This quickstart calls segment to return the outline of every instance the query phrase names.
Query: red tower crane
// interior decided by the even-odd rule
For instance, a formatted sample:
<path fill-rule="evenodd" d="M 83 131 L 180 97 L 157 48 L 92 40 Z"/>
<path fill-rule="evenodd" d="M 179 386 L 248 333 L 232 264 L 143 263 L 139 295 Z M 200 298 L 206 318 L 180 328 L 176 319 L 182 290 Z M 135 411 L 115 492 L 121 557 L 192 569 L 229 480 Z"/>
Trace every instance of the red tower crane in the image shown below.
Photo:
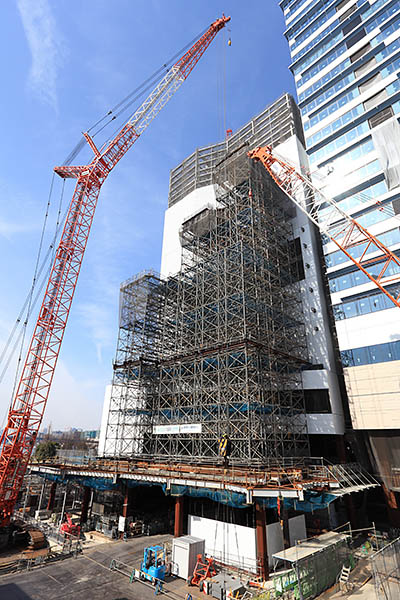
<path fill-rule="evenodd" d="M 400 281 L 400 258 L 390 250 L 355 219 L 346 214 L 334 200 L 324 196 L 318 188 L 306 177 L 300 173 L 283 159 L 275 155 L 270 146 L 256 148 L 248 153 L 249 157 L 260 162 L 267 170 L 278 185 L 297 206 L 317 226 L 321 233 L 327 236 L 382 292 L 388 296 L 395 306 L 400 307 L 400 293 L 393 294 L 387 287 Z M 318 219 L 318 211 L 322 204 L 330 207 L 326 218 L 321 223 Z M 352 249 L 358 247 L 357 253 L 352 254 Z M 378 265 L 378 269 L 371 269 L 374 265 Z"/>
<path fill-rule="evenodd" d="M 217 34 L 231 18 L 223 16 L 210 25 L 207 30 L 175 64 L 159 82 L 147 98 L 111 142 L 99 150 L 88 133 L 84 135 L 95 156 L 87 165 L 55 167 L 54 171 L 63 178 L 73 178 L 77 180 L 64 227 L 56 252 L 49 279 L 25 361 L 17 390 L 8 413 L 8 420 L 0 440 L 0 528 L 9 525 L 15 504 L 41 423 L 49 394 L 77 282 L 101 187 L 111 171 L 183 83 Z"/>

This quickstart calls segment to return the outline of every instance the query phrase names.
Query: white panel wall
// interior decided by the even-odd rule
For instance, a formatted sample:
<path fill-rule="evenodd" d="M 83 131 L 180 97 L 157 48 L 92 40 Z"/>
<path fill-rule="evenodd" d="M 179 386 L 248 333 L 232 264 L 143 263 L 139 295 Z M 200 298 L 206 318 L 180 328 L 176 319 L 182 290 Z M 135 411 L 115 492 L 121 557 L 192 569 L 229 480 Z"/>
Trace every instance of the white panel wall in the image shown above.
<path fill-rule="evenodd" d="M 188 534 L 205 540 L 205 553 L 224 563 L 242 568 L 256 573 L 256 540 L 255 529 L 247 527 L 231 524 L 196 516 L 188 515 Z"/>
<path fill-rule="evenodd" d="M 305 214 L 298 210 L 297 216 L 294 220 L 294 236 L 300 238 L 302 249 L 303 261 L 305 265 L 305 279 L 300 282 L 308 348 L 311 360 L 315 364 L 321 363 L 325 368 L 318 371 L 302 372 L 304 389 L 328 389 L 332 412 L 331 414 L 317 414 L 307 415 L 307 422 L 310 434 L 333 434 L 344 435 L 344 418 L 340 390 L 335 368 L 335 357 L 329 325 L 329 319 L 317 247 L 316 233 L 311 222 Z M 308 158 L 303 147 L 295 135 L 275 148 L 276 153 L 288 159 L 300 169 L 308 168 Z"/>
<path fill-rule="evenodd" d="M 356 348 L 360 348 L 366 346 L 391 342 L 400 340 L 400 328 L 399 309 L 395 307 L 392 309 L 388 309 L 342 320 L 336 322 L 336 326 L 338 335 L 339 346 L 341 350 Z"/>
<path fill-rule="evenodd" d="M 283 532 L 280 523 L 276 522 L 277 523 L 268 524 L 266 528 L 267 530 L 267 544 L 268 558 L 269 566 L 273 567 L 276 560 L 272 558 L 272 554 L 282 551 L 284 548 Z"/>
<path fill-rule="evenodd" d="M 161 276 L 165 278 L 171 275 L 178 273 L 181 267 L 181 248 L 179 235 L 179 231 L 182 223 L 208 206 L 215 208 L 217 203 L 214 185 L 209 185 L 193 191 L 184 198 L 166 210 L 165 214 L 163 240 L 161 266 Z"/>
<path fill-rule="evenodd" d="M 106 439 L 107 428 L 109 411 L 110 407 L 111 396 L 112 384 L 106 386 L 105 391 L 103 406 L 101 424 L 99 437 L 98 452 L 98 456 L 105 456 Z"/>
<path fill-rule="evenodd" d="M 205 553 L 226 564 L 236 566 L 256 573 L 256 530 L 252 528 L 230 524 L 208 518 L 188 515 L 188 534 L 205 540 Z M 269 567 L 273 566 L 275 561 L 272 557 L 273 554 L 282 551 L 284 547 L 283 533 L 280 523 L 276 522 L 266 526 Z M 295 545 L 296 541 L 307 538 L 304 514 L 289 519 L 289 526 L 290 544 Z"/>
<path fill-rule="evenodd" d="M 293 517 L 289 519 L 289 526 L 290 546 L 294 546 L 297 541 L 303 540 L 307 538 L 305 519 L 305 515 L 298 515 L 300 516 Z"/>

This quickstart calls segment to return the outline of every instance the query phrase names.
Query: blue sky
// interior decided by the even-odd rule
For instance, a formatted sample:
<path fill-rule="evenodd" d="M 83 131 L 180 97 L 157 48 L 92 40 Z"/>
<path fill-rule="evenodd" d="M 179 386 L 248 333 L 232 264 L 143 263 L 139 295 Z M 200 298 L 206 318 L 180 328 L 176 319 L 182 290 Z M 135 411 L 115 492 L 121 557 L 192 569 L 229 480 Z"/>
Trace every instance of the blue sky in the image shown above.
<path fill-rule="evenodd" d="M 0 276 L 3 283 L 0 298 L 0 353 L 30 286 L 54 166 L 62 163 L 79 139 L 81 133 L 224 12 L 232 17 L 228 32 L 218 35 L 186 82 L 112 173 L 102 189 L 43 425 L 52 424 L 53 428 L 95 428 L 99 427 L 105 385 L 110 382 L 117 338 L 119 283 L 146 268 L 159 270 L 164 212 L 167 205 L 169 172 L 194 149 L 221 140 L 224 131 L 223 106 L 224 54 L 226 62 L 226 126 L 234 131 L 285 91 L 294 92 L 292 77 L 288 70 L 289 54 L 284 35 L 284 22 L 277 0 L 220 1 L 213 0 L 10 0 L 2 4 L 3 33 L 0 39 L 0 56 L 3 85 L 1 99 L 3 121 L 0 180 Z M 15 366 L 14 360 L 0 388 L 0 428 L 9 403 Z M 48 242 L 54 228 L 62 181 L 57 177 L 50 207 Z M 67 182 L 63 202 L 65 207 L 72 196 L 73 182 Z"/>

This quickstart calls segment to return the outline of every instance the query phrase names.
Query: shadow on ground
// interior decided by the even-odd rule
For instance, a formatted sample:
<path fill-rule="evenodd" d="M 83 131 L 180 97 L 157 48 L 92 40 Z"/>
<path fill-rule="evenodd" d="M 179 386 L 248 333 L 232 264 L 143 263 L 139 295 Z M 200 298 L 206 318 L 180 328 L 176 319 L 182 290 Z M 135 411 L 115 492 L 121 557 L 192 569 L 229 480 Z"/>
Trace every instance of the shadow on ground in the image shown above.
<path fill-rule="evenodd" d="M 29 596 L 17 585 L 13 583 L 4 585 L 0 585 L 0 600 L 32 600 L 31 596 Z"/>

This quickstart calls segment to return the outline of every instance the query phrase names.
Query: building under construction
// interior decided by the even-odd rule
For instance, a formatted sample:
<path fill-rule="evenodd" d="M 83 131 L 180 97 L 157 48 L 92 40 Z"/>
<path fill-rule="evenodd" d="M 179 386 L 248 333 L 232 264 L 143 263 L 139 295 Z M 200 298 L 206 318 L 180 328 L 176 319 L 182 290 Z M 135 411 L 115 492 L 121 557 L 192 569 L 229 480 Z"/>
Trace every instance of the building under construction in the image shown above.
<path fill-rule="evenodd" d="M 169 210 L 186 208 L 170 227 L 167 210 L 163 255 L 163 278 L 151 272 L 142 274 L 121 285 L 120 325 L 114 377 L 109 400 L 105 405 L 100 446 L 104 456 L 128 456 L 175 460 L 191 459 L 216 462 L 221 456 L 220 442 L 226 435 L 229 458 L 235 464 L 263 464 L 286 457 L 309 456 L 307 407 L 315 417 L 320 414 L 325 421 L 333 417 L 337 422 L 325 428 L 319 423 L 318 434 L 341 434 L 343 417 L 332 342 L 322 283 L 316 280 L 315 261 L 308 263 L 303 249 L 314 251 L 317 260 L 318 247 L 306 218 L 300 227 L 296 208 L 276 185 L 262 166 L 254 164 L 246 155 L 250 147 L 267 143 L 280 147 L 294 142 L 302 147 L 298 111 L 290 95 L 285 95 L 225 142 L 196 152 L 171 173 Z M 204 195 L 200 205 L 194 195 L 199 192 Z"/>
<path fill-rule="evenodd" d="M 164 281 L 152 274 L 143 274 L 122 287 L 120 329 L 107 438 L 112 455 L 129 452 L 136 457 L 216 461 L 220 455 L 219 440 L 227 435 L 231 460 L 240 464 L 259 463 L 287 456 L 303 456 L 308 454 L 308 446 L 301 369 L 309 367 L 300 294 L 298 288 L 299 268 L 290 220 L 293 210 L 283 193 L 278 193 L 262 166 L 251 164 L 244 154 L 222 161 L 216 208 L 208 207 L 183 223 L 181 230 L 182 270 Z"/>
<path fill-rule="evenodd" d="M 335 457 L 345 426 L 335 345 L 319 260 L 320 242 L 309 220 L 279 189 L 263 167 L 247 158 L 248 150 L 268 142 L 300 168 L 307 166 L 297 106 L 286 94 L 224 142 L 197 151 L 171 173 L 169 207 L 166 211 L 161 276 L 148 271 L 121 284 L 119 333 L 112 385 L 107 389 L 100 436 L 99 458 L 84 465 L 60 464 L 32 465 L 31 472 L 53 483 L 43 485 L 38 507 L 54 511 L 61 507 L 61 518 L 75 489 L 81 501 L 81 523 L 91 518 L 90 527 L 111 536 L 126 532 L 128 520 L 142 519 L 149 528 L 164 511 L 176 537 L 185 533 L 205 539 L 205 551 L 225 564 L 235 565 L 266 578 L 274 562 L 273 553 L 307 536 L 305 513 L 324 515 L 324 528 L 345 521 L 343 497 L 372 488 L 377 484 L 355 464 L 333 465 L 312 457 L 321 446 Z M 340 503 L 339 517 L 333 506 Z M 235 543 L 225 541 L 230 534 Z"/>

